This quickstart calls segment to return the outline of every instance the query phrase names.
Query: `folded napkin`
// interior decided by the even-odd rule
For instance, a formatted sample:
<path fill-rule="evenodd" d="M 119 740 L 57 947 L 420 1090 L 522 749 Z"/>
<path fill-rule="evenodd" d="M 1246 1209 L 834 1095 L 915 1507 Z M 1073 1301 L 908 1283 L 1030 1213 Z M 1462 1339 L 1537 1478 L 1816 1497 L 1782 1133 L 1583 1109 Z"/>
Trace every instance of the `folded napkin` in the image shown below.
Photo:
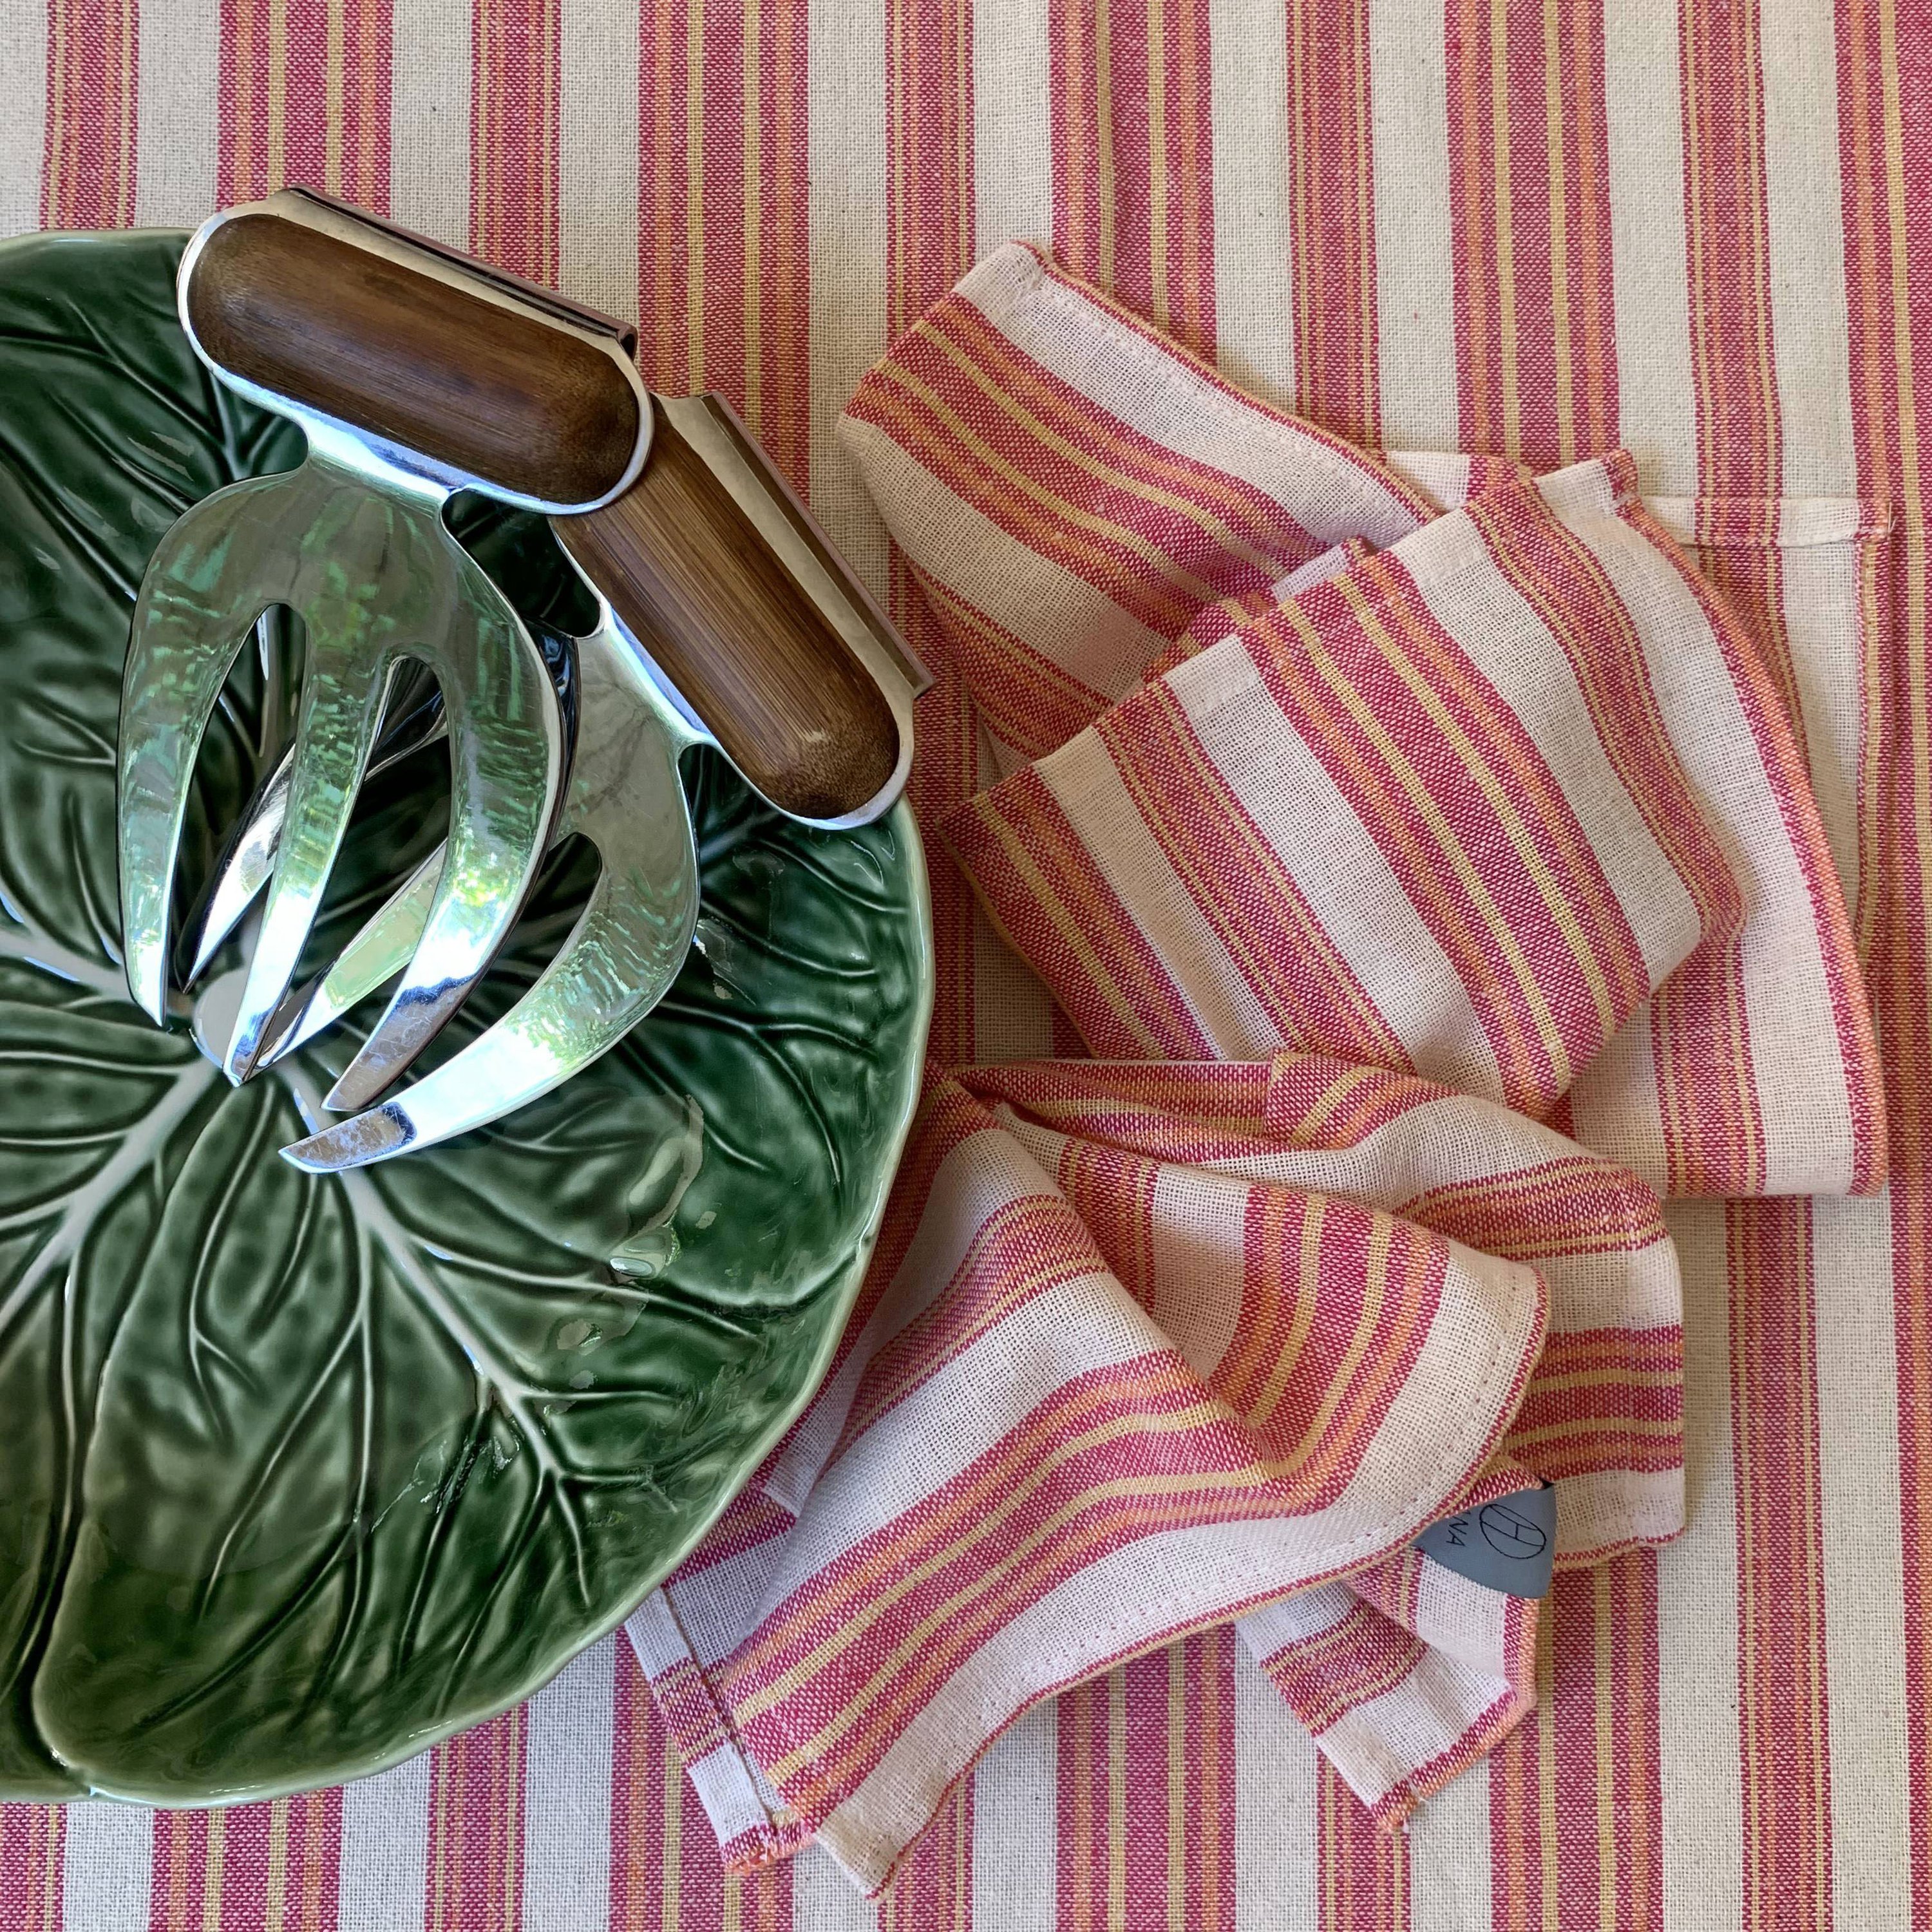
<path fill-rule="evenodd" d="M 1302 1613 L 1372 1605 L 1349 1629 L 1369 1667 L 1320 1668 L 1334 1636 L 1264 1616 L 1243 1621 L 1248 1644 L 1365 1797 L 1396 1816 L 1527 1707 L 1536 1607 L 1478 1587 L 1407 1550 L 1415 1532 L 1446 1510 L 1556 1480 L 1558 1561 L 1580 1562 L 1673 1534 L 1682 1522 L 1679 1285 L 1655 1196 L 1632 1177 L 1496 1104 L 1334 1060 L 1285 1058 L 1274 1066 L 1048 1063 L 936 1076 L 925 1100 L 866 1292 L 826 1385 L 783 1447 L 693 1557 L 632 1621 L 632 1640 L 731 1866 L 752 1865 L 816 1838 L 872 1889 L 994 1736 L 1029 1705 L 1177 1636 L 1345 1574 Z"/>
<path fill-rule="evenodd" d="M 733 1868 L 818 1842 L 874 1891 L 992 1738 L 1026 1707 L 1196 1628 L 1234 1620 L 1246 1648 L 1372 1812 L 1390 1823 L 1495 1744 L 1531 1706 L 1540 1605 L 1475 1583 L 1413 1547 L 1432 1520 L 1550 1482 L 1559 1566 L 1667 1540 L 1683 1525 L 1682 1306 L 1661 1193 L 1873 1188 L 1883 1177 L 1873 1044 L 1843 907 L 1787 724 L 1748 637 L 1646 512 L 1618 454 L 1537 481 L 1490 458 L 1373 459 L 1264 404 L 1026 248 L 1004 248 L 974 271 L 862 383 L 839 430 L 926 596 L 988 736 L 996 783 L 928 824 L 1099 1058 L 934 1069 L 860 1305 L 825 1386 L 743 1495 L 629 1626 L 644 1672 Z"/>
<path fill-rule="evenodd" d="M 1372 457 L 1243 394 L 1192 355 L 1018 244 L 993 254 L 914 326 L 860 385 L 838 431 L 944 631 L 1004 770 L 1060 750 L 1146 677 L 1231 628 L 1228 616 L 1334 564 L 1337 545 L 1390 549 L 1439 513 L 1493 493 L 1514 467 L 1484 457 Z M 1637 499 L 1628 459 L 1616 453 L 1541 480 L 1538 494 L 1569 540 L 1569 582 L 1588 577 L 1634 640 L 1662 730 L 1742 896 L 1744 918 L 1645 1001 L 1554 1117 L 1666 1194 L 1870 1193 L 1882 1183 L 1885 1149 L 1876 1050 L 1851 933 L 1791 725 L 1758 649 Z M 1024 884 L 974 883 L 1078 1025 L 1088 988 L 1025 940 L 1072 912 L 1060 880 Z M 1150 919 L 1157 950 L 1180 944 L 1184 905 L 1167 879 L 1171 862 L 1129 883 L 1128 916 Z M 1238 973 L 1217 934 L 1183 975 L 1204 1002 Z M 1326 927 L 1326 943 L 1359 975 L 1366 936 L 1346 926 Z M 1473 611 L 1442 625 L 1492 678 Z M 1521 723 L 1547 762 L 1551 718 L 1533 709 Z M 1206 1051 L 1266 1050 L 1253 1028 Z M 1600 728 L 1616 689 L 1585 694 Z M 1428 956 L 1428 938 L 1411 932 L 1406 956 Z M 1410 1068 L 1456 1079 L 1441 1060 Z M 1137 1051 L 1109 1035 L 1096 1051 Z M 1292 878 L 1299 853 L 1276 853 Z"/>

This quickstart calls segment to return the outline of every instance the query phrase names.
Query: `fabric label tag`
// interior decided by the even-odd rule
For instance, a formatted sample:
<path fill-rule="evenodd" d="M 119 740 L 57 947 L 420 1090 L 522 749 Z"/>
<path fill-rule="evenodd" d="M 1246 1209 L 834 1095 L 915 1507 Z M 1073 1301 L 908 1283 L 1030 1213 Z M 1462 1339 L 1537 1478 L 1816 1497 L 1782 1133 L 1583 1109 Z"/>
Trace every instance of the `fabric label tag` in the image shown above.
<path fill-rule="evenodd" d="M 1556 1535 L 1556 1493 L 1554 1484 L 1546 1483 L 1539 1487 L 1516 1492 L 1470 1511 L 1435 1522 L 1414 1539 L 1414 1547 L 1433 1560 L 1478 1584 L 1517 1598 L 1540 1598 L 1552 1586 Z"/>

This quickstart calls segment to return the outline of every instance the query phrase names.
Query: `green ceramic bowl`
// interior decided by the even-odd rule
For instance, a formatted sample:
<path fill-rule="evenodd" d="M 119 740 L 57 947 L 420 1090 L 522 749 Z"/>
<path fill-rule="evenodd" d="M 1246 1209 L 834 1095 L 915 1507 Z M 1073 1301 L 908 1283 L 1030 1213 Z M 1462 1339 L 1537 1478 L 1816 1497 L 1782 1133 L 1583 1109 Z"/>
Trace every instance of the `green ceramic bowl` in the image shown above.
<path fill-rule="evenodd" d="M 716 760 L 688 766 L 704 884 L 698 946 L 668 998 L 619 1052 L 497 1128 L 347 1178 L 306 1178 L 278 1157 L 353 1043 L 322 1040 L 281 1072 L 232 1090 L 196 1046 L 189 1016 L 160 1031 L 126 999 L 115 949 L 114 740 L 130 605 L 152 548 L 180 511 L 218 486 L 296 460 L 294 432 L 221 392 L 190 354 L 174 317 L 176 235 L 28 238 L 0 245 L 0 1797 L 54 1798 L 92 1792 L 166 1804 L 251 1798 L 368 1774 L 514 1704 L 620 1621 L 716 1517 L 817 1387 L 856 1292 L 914 1105 L 931 998 L 929 926 L 920 848 L 906 808 L 859 835 L 809 833 L 762 809 Z M 583 597 L 541 523 L 475 507 L 458 528 L 534 627 L 584 626 Z M 376 799 L 355 838 L 333 929 L 358 916 L 381 878 L 438 836 L 434 812 L 406 774 Z M 201 869 L 252 783 L 257 694 L 242 680 L 210 738 L 188 847 Z M 583 862 L 566 860 L 467 1025 L 501 1010 L 542 964 L 587 884 Z"/>

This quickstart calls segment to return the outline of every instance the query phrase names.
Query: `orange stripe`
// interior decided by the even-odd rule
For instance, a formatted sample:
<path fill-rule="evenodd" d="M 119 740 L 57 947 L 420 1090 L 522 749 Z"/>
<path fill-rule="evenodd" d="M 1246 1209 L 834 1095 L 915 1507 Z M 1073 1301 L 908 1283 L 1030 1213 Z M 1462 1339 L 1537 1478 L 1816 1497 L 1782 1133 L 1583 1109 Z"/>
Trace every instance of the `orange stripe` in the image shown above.
<path fill-rule="evenodd" d="M 1617 406 L 1601 0 L 1450 0 L 1446 38 L 1450 168 L 1462 448 L 1517 456 L 1547 467 L 1607 450 L 1616 442 Z"/>
<path fill-rule="evenodd" d="M 1490 1785 L 1491 1877 L 1494 1923 L 1513 1932 L 1570 1932 L 1572 1928 L 1614 1931 L 1663 1925 L 1662 1778 L 1656 1706 L 1658 1677 L 1655 1554 L 1640 1550 L 1586 1570 L 1559 1573 L 1546 1608 L 1534 1714 L 1499 1744 L 1492 1760 Z"/>
<path fill-rule="evenodd" d="M 1831 1924 L 1830 1776 L 1811 1202 L 1796 1199 L 1727 1204 L 1732 1430 L 1738 1547 L 1738 1681 L 1743 1881 L 1746 1922 L 1821 1927 Z"/>
<path fill-rule="evenodd" d="M 1290 286 L 1294 309 L 1294 359 L 1300 412 L 1342 436 L 1373 448 L 1381 443 L 1377 352 L 1374 198 L 1368 54 L 1369 0 L 1288 0 L 1288 20 Z"/>
<path fill-rule="evenodd" d="M 44 226 L 60 229 L 119 228 L 133 220 L 135 190 L 139 32 L 137 0 L 49 0 L 45 131 L 43 153 L 41 217 Z"/>

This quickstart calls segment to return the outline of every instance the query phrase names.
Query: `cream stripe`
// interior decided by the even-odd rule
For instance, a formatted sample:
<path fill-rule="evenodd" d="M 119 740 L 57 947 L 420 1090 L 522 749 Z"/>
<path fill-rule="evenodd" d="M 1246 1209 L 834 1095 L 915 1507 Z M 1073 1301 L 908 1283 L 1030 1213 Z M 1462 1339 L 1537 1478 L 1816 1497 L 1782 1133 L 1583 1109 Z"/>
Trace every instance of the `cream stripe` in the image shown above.
<path fill-rule="evenodd" d="M 616 1646 L 625 1640 L 620 1632 L 584 1650 L 529 1702 L 524 1766 L 524 1860 L 521 1932 L 574 1932 L 602 1921 L 609 1906 L 610 1826 Z"/>
<path fill-rule="evenodd" d="M 1821 1199 L 1814 1204 L 1814 1268 L 1819 1301 L 1816 1336 L 1823 1537 L 1825 1634 L 1828 1672 L 1833 1907 L 1838 1925 L 1874 1932 L 1909 1922 L 1911 1888 L 1907 1781 L 1899 1772 L 1908 1762 L 1902 1582 L 1892 1240 L 1887 1202 Z"/>
<path fill-rule="evenodd" d="M 1358 534 L 1381 546 L 1414 528 L 1414 520 L 1374 472 L 1319 438 L 1257 410 L 1180 358 L 1162 353 L 1043 271 L 1031 254 L 1018 249 L 982 261 L 962 291 L 1017 349 L 1161 446 L 1236 476 L 1288 506 L 1301 526 L 1324 544 Z"/>
<path fill-rule="evenodd" d="M 782 1541 L 774 1538 L 705 1565 L 686 1578 L 665 1585 L 658 1596 L 668 1594 L 675 1600 L 675 1626 L 680 1643 L 706 1668 L 722 1662 L 746 1637 L 754 1607 L 763 1604 L 782 1547 Z M 665 1660 L 658 1660 L 648 1667 L 662 1670 Z M 632 1618 L 634 1629 L 644 1612 Z"/>
<path fill-rule="evenodd" d="M 1346 1585 L 1338 1582 L 1321 1585 L 1264 1605 L 1239 1618 L 1235 1627 L 1248 1654 L 1258 1662 L 1264 1663 L 1291 1645 L 1337 1627 L 1357 1609 L 1358 1601 Z"/>
<path fill-rule="evenodd" d="M 1425 1560 L 1419 1565 L 1415 1594 L 1415 1633 L 1425 1643 L 1441 1649 L 1471 1669 L 1498 1678 L 1502 1676 L 1506 1618 L 1509 1600 L 1503 1593 L 1475 1583 L 1433 1561 Z"/>
<path fill-rule="evenodd" d="M 1743 1924 L 1740 1853 L 1742 1826 L 1738 1700 L 1736 1527 L 1730 1417 L 1726 1244 L 1722 1204 L 1680 1202 L 1666 1210 L 1682 1260 L 1685 1289 L 1687 1483 L 1689 1528 L 1658 1557 L 1659 1675 L 1657 1698 L 1665 1799 L 1663 1809 L 1665 1920 L 1673 1927 L 1734 1927 Z"/>
<path fill-rule="evenodd" d="M 412 0 L 412 4 L 396 8 L 393 26 L 391 199 L 394 218 L 403 225 L 466 248 L 470 238 L 471 170 L 470 115 L 472 74 L 471 6 L 469 0 Z"/>
<path fill-rule="evenodd" d="M 173 0 L 166 6 L 148 5 L 140 10 L 138 87 L 138 155 L 134 218 L 137 226 L 194 226 L 214 212 L 219 146 L 218 50 L 221 30 L 220 0 Z"/>
<path fill-rule="evenodd" d="M 344 1929 L 374 1926 L 412 1927 L 424 1922 L 429 1834 L 431 1758 L 427 1752 L 374 1778 L 346 1785 L 343 1792 L 338 1922 Z"/>
<path fill-rule="evenodd" d="M 1232 1343 L 1242 1318 L 1245 1269 L 1245 1210 L 1249 1193 L 1247 1184 L 1200 1174 L 1198 1170 L 1163 1163 L 1155 1180 L 1152 1218 L 1153 1295 L 1150 1312 L 1174 1346 L 1204 1379 L 1214 1373 Z"/>
<path fill-rule="evenodd" d="M 1109 697 L 1120 696 L 1138 682 L 1144 668 L 1165 648 L 1168 639 L 1132 617 L 1089 583 L 1020 541 L 958 496 L 885 434 L 870 424 L 847 418 L 838 426 L 838 441 L 846 459 L 863 464 L 872 496 L 884 510 L 901 543 L 940 580 L 966 596 L 992 621 L 1089 686 Z"/>
<path fill-rule="evenodd" d="M 638 0 L 563 0 L 560 23 L 560 146 L 561 282 L 566 293 L 626 320 L 637 316 L 638 304 L 638 86 L 639 28 Z"/>
<path fill-rule="evenodd" d="M 859 1382 L 878 1352 L 945 1290 L 988 1217 L 1019 1196 L 1036 1192 L 1056 1192 L 1048 1177 L 1005 1134 L 975 1133 L 949 1153 L 940 1163 L 902 1264 L 863 1330 L 788 1439 L 761 1486 L 769 1497 L 794 1513 L 803 1508 L 843 1428 Z"/>
<path fill-rule="evenodd" d="M 1445 44 L 1439 20 L 1421 26 L 1407 0 L 1372 0 L 1367 14 L 1374 168 L 1377 343 L 1383 434 L 1419 448 L 1454 448 L 1460 441 L 1451 242 L 1454 236 L 1449 166 Z"/>
<path fill-rule="evenodd" d="M 974 1772 L 973 1923 L 994 1932 L 1054 1932 L 1058 1923 L 1055 1889 L 1042 1875 L 1054 1870 L 1057 1858 L 1058 1724 L 1055 1706 L 1048 1702 L 1023 1715 L 993 1745 Z M 817 1922 L 800 1920 L 814 1932 Z"/>
<path fill-rule="evenodd" d="M 1216 362 L 1230 379 L 1282 405 L 1292 406 L 1295 385 L 1289 220 L 1287 34 L 1283 13 L 1258 14 L 1244 0 L 1209 0 L 1213 141 L 1213 190 Z"/>
<path fill-rule="evenodd" d="M 12 0 L 0 10 L 0 96 L 8 105 L 0 120 L 0 235 L 33 231 L 40 225 L 46 128 L 47 39 L 46 0 Z"/>
<path fill-rule="evenodd" d="M 973 902 L 974 1058 L 984 1064 L 1054 1055 L 1053 998 L 1046 986 L 999 934 L 977 900 Z"/>
<path fill-rule="evenodd" d="M 1134 803 L 1111 756 L 1095 734 L 1082 734 L 1036 769 L 1078 832 L 1083 846 L 1134 923 L 1152 940 L 1184 1006 L 1212 1043 L 1216 1056 L 1232 1060 L 1265 1057 L 1279 1042 L 1279 1033 Z"/>
<path fill-rule="evenodd" d="M 1008 240 L 1032 241 L 1048 246 L 1052 238 L 1053 184 L 1051 142 L 1046 135 L 1052 122 L 1048 0 L 976 0 L 970 11 L 974 40 L 973 114 L 976 255 L 982 255 Z"/>
<path fill-rule="evenodd" d="M 1570 1094 L 1571 1121 L 1578 1140 L 1623 1163 L 1661 1193 L 1668 1185 L 1668 1163 L 1654 1057 L 1654 1036 L 1649 1006 L 1638 1010 L 1574 1083 Z"/>
<path fill-rule="evenodd" d="M 800 1932 L 879 1932 L 881 1916 L 877 1905 L 856 1888 L 824 1846 L 809 1844 L 790 1863 L 793 1888 L 791 1924 Z M 1040 1892 L 1036 1871 L 1027 1871 L 1023 1892 Z M 1047 1898 L 1052 1898 L 1051 1888 L 1044 1888 Z M 976 1897 L 979 1876 L 975 1869 Z"/>
<path fill-rule="evenodd" d="M 1414 1768 L 1438 1758 L 1461 1740 L 1474 1721 L 1508 1688 L 1502 1677 L 1472 1669 L 1442 1651 L 1428 1650 L 1391 1689 L 1348 1711 L 1323 1734 L 1323 1742 L 1348 1783 L 1368 1802 L 1373 1804 L 1397 1788 Z"/>
<path fill-rule="evenodd" d="M 886 346 L 886 9 L 878 5 L 854 7 L 836 0 L 810 0 L 807 30 L 809 290 L 811 309 L 808 495 L 816 519 L 876 595 L 886 593 L 888 548 L 883 524 L 860 484 L 849 454 L 835 441 L 832 425 L 863 374 Z"/>
<path fill-rule="evenodd" d="M 846 1447 L 823 1474 L 776 1566 L 764 1600 L 776 1605 L 818 1575 L 858 1543 L 917 1510 L 922 1502 L 1020 1429 L 1050 1396 L 1072 1379 L 1160 1353 L 1164 1339 L 1110 1275 L 1096 1274 L 1059 1284 L 1006 1316 Z"/>
<path fill-rule="evenodd" d="M 1637 941 L 1652 986 L 1658 984 L 1700 941 L 1698 908 L 1666 854 L 1658 845 L 1610 758 L 1572 665 L 1522 594 L 1486 556 L 1475 568 L 1466 563 L 1467 536 L 1444 519 L 1409 539 L 1401 554 L 1418 576 L 1429 610 L 1510 706 L 1572 810 Z M 1439 574 L 1430 568 L 1438 549 L 1447 553 Z"/>
<path fill-rule="evenodd" d="M 1783 434 L 1783 486 L 1793 496 L 1841 491 L 1855 487 L 1856 460 L 1852 422 L 1836 93 L 1831 82 L 1836 58 L 1832 0 L 1780 0 L 1766 16 L 1768 56 L 1762 61 L 1772 335 Z"/>
<path fill-rule="evenodd" d="M 1621 0 L 1604 9 L 1604 79 L 1613 254 L 1613 285 L 1621 441 L 1635 454 L 1652 489 L 1688 493 L 1695 487 L 1696 457 L 1684 216 L 1684 166 L 1676 0 Z"/>
<path fill-rule="evenodd" d="M 1660 1543 L 1679 1534 L 1687 1520 L 1684 1477 L 1682 1470 L 1640 1471 L 1616 1469 L 1564 1478 L 1558 1486 L 1558 1557 L 1561 1559 L 1582 1552 L 1599 1550 L 1633 1540 Z"/>
<path fill-rule="evenodd" d="M 148 1932 L 154 1813 L 146 1807 L 87 1801 L 66 1807 L 62 1910 L 64 1924 L 84 1932 Z"/>
<path fill-rule="evenodd" d="M 1420 1072 L 1462 1091 L 1499 1096 L 1502 1082 L 1495 1055 L 1466 988 L 1360 820 L 1317 756 L 1281 713 L 1244 650 L 1224 644 L 1192 659 L 1172 674 L 1169 683 L 1214 764 L 1279 856 L 1317 921 Z M 1274 1028 L 1264 1021 L 1263 1029 L 1220 1042 L 1226 1058 L 1251 1058 L 1268 1052 L 1277 1042 Z"/>
<path fill-rule="evenodd" d="M 1855 932 L 1857 916 L 1859 828 L 1857 791 L 1862 724 L 1862 667 L 1860 542 L 1850 540 L 1784 550 L 1780 557 L 1786 637 L 1798 694 L 1813 790 Z"/>
<path fill-rule="evenodd" d="M 1311 1928 L 1320 1923 L 1316 1856 L 1318 1752 L 1275 1686 L 1265 1677 L 1245 1645 L 1237 1645 L 1234 1659 L 1235 1766 L 1234 1856 L 1240 1922 L 1244 1928 Z"/>

